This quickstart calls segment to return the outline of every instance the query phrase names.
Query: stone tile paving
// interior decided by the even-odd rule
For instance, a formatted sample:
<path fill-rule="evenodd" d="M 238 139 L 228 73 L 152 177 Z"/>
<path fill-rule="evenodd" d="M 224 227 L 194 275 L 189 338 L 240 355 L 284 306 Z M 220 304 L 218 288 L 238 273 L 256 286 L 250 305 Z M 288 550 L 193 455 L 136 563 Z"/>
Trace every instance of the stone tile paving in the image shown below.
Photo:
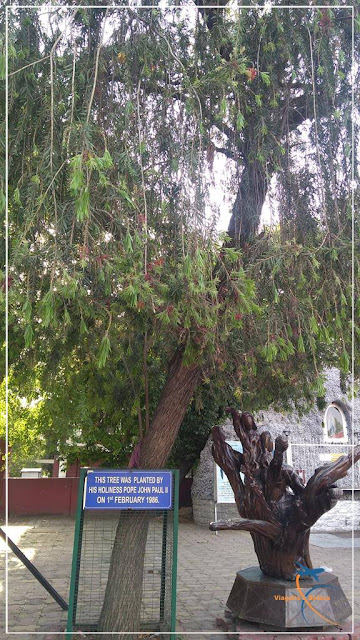
<path fill-rule="evenodd" d="M 74 524 L 72 519 L 64 517 L 47 517 L 30 517 L 14 518 L 10 520 L 8 534 L 21 550 L 35 565 L 67 602 L 70 580 L 70 569 L 71 565 Z M 8 558 L 8 574 L 9 602 L 8 611 L 9 631 L 18 633 L 11 637 L 26 640 L 41 638 L 45 639 L 45 635 L 41 632 L 64 629 L 66 622 L 66 615 L 52 598 L 9 549 Z M 1 555 L 5 560 L 5 544 L 1 542 Z M 5 627 L 3 615 L 1 629 Z M 35 636 L 25 632 L 38 632 Z M 0 595 L 4 596 L 4 585 Z"/>
<path fill-rule="evenodd" d="M 341 536 L 333 534 L 325 533 L 315 533 L 310 535 L 310 544 L 323 548 L 351 548 L 353 545 L 355 549 L 360 547 L 360 537 L 356 537 L 352 540 L 350 536 Z"/>
<path fill-rule="evenodd" d="M 217 618 L 224 619 L 224 611 L 228 594 L 233 582 L 237 570 L 256 564 L 257 562 L 250 535 L 244 532 L 223 531 L 216 535 L 205 529 L 200 529 L 191 524 L 182 524 L 179 533 L 178 613 L 178 631 L 209 631 L 208 637 L 220 638 L 211 631 Z M 312 546 L 311 553 L 314 566 L 328 566 L 337 574 L 347 597 L 351 602 L 351 548 L 341 549 L 325 549 Z M 360 585 L 358 580 L 355 584 L 355 611 L 360 622 Z M 258 632 L 258 626 L 242 623 L 242 631 L 251 638 L 250 633 Z M 356 554 L 357 568 L 360 569 L 360 552 L 355 549 Z M 225 625 L 221 626 L 225 631 Z"/>
<path fill-rule="evenodd" d="M 241 630 L 241 638 L 263 638 L 271 640 L 273 635 L 259 635 L 258 626 L 243 622 L 236 635 L 222 635 L 227 628 L 224 613 L 227 598 L 237 570 L 257 563 L 250 536 L 244 532 L 223 531 L 218 534 L 196 527 L 192 522 L 181 522 L 179 528 L 178 579 L 177 600 L 177 629 L 181 637 L 197 640 L 207 640 L 237 637 Z M 9 535 L 66 600 L 68 601 L 74 525 L 74 519 L 67 517 L 44 516 L 37 518 L 33 517 L 11 518 Z M 63 631 L 66 624 L 66 615 L 14 555 L 9 551 L 9 631 L 19 633 L 7 637 L 4 630 L 4 615 L 0 621 L 0 638 L 10 637 L 21 640 L 59 640 L 65 636 L 55 632 Z M 350 602 L 352 597 L 351 570 L 351 548 L 323 548 L 311 545 L 311 554 L 314 566 L 329 566 L 339 577 L 342 586 Z M 360 550 L 355 548 L 355 622 L 360 623 L 360 582 L 357 578 L 360 568 Z M 306 638 L 297 634 L 275 636 L 281 640 Z M 305 637 L 328 639 L 332 636 L 319 634 Z M 0 597 L 4 598 L 4 582 L 2 573 Z M 334 636 L 339 640 L 350 637 L 346 634 Z M 5 556 L 3 543 L 0 549 L 2 560 Z M 1 607 L 2 615 L 5 607 Z"/>

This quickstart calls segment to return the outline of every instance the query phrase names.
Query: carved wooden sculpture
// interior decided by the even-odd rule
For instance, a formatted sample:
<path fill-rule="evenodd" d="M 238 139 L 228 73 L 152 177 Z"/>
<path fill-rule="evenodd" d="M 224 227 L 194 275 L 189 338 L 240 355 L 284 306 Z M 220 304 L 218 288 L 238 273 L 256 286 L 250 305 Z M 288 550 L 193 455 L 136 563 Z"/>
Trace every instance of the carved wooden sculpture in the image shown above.
<path fill-rule="evenodd" d="M 289 465 L 284 464 L 284 454 L 288 446 L 288 440 L 283 436 L 278 436 L 275 441 L 275 450 L 270 432 L 265 431 L 259 435 L 253 416 L 247 412 L 241 414 L 231 407 L 226 411 L 231 414 L 235 431 L 243 445 L 243 453 L 236 452 L 225 441 L 225 437 L 219 427 L 214 427 L 212 434 L 213 441 L 212 454 L 215 461 L 225 472 L 234 492 L 236 503 L 241 520 L 218 521 L 210 524 L 211 530 L 230 529 L 250 531 L 262 573 L 280 579 L 294 580 L 297 570 L 294 562 L 298 562 L 312 569 L 309 553 L 309 538 L 311 526 L 327 511 L 335 505 L 342 492 L 334 483 L 345 476 L 350 467 L 360 459 L 360 446 L 340 458 L 336 462 L 317 468 L 305 487 L 300 478 Z M 244 474 L 244 482 L 241 478 L 240 472 Z"/>

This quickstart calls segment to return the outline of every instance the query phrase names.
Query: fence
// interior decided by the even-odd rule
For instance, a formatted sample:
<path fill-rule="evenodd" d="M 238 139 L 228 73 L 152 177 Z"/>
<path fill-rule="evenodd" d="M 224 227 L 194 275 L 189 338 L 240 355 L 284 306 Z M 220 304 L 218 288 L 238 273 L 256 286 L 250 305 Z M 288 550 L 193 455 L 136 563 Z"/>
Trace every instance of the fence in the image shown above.
<path fill-rule="evenodd" d="M 82 470 L 80 481 L 79 502 L 76 522 L 68 622 L 67 631 L 97 631 L 100 616 L 104 601 L 104 597 L 115 540 L 122 551 L 120 562 L 126 563 L 128 556 L 127 552 L 129 524 L 137 526 L 135 522 L 129 522 L 136 516 L 138 526 L 144 527 L 146 537 L 145 552 L 142 574 L 142 592 L 140 606 L 140 631 L 164 631 L 175 632 L 176 603 L 177 537 L 178 515 L 178 471 L 165 472 L 171 474 L 173 485 L 170 509 L 161 508 L 141 509 L 123 509 L 116 511 L 110 508 L 100 509 L 84 509 L 84 484 L 87 470 Z M 127 474 L 141 473 L 128 470 Z"/>

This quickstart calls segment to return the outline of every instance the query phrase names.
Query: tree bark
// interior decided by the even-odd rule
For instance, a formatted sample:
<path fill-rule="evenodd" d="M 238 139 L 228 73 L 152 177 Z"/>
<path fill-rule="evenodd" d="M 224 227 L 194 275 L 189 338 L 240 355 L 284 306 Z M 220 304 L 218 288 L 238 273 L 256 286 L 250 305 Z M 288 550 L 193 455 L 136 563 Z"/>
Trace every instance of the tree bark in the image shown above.
<path fill-rule="evenodd" d="M 244 166 L 235 201 L 233 206 L 232 213 L 228 229 L 228 234 L 233 240 L 236 246 L 243 246 L 257 230 L 259 225 L 261 213 L 267 192 L 269 176 L 266 175 L 264 168 L 257 160 L 250 162 L 244 161 Z"/>
<path fill-rule="evenodd" d="M 148 515 L 143 512 L 133 512 L 119 519 L 111 560 L 103 607 L 99 623 L 99 630 L 118 632 L 140 632 L 140 619 L 144 561 L 148 529 Z M 164 467 L 193 394 L 200 380 L 200 367 L 196 364 L 189 366 L 183 365 L 183 350 L 179 349 L 172 360 L 167 379 L 151 424 L 141 444 L 139 467 L 143 469 L 155 469 Z M 137 636 L 121 635 L 124 640 L 134 640 Z M 117 640 L 119 636 L 109 633 L 107 640 Z"/>
<path fill-rule="evenodd" d="M 140 468 L 162 468 L 165 464 L 173 446 L 178 432 L 192 397 L 200 381 L 200 368 L 197 363 L 186 367 L 183 363 L 183 350 L 179 349 L 175 354 L 171 363 L 167 379 L 151 423 L 150 429 L 146 433 L 141 446 L 140 463 Z"/>
<path fill-rule="evenodd" d="M 264 536 L 274 540 L 278 538 L 281 532 L 281 526 L 275 524 L 257 520 L 252 520 L 241 519 L 237 520 L 218 521 L 210 523 L 209 527 L 211 531 L 226 530 L 245 530 L 251 532 L 259 533 Z"/>
<path fill-rule="evenodd" d="M 103 606 L 98 627 L 98 631 L 140 632 L 140 622 L 144 561 L 148 530 L 148 516 L 146 512 L 134 512 L 125 512 L 121 515 L 118 524 L 111 559 Z M 130 633 L 121 636 L 122 640 L 134 640 L 138 637 Z M 119 636 L 111 633 L 103 637 L 107 640 L 118 640 Z"/>

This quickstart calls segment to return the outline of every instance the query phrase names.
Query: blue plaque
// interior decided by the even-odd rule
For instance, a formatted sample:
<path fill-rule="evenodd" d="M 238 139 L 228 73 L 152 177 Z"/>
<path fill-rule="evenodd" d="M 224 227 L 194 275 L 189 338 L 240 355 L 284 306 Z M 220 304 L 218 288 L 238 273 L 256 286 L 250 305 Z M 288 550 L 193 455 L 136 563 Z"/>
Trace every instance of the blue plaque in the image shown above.
<path fill-rule="evenodd" d="M 132 470 L 96 470 L 87 472 L 84 495 L 84 509 L 142 509 L 170 509 L 172 505 L 172 472 L 159 470 L 150 471 Z"/>

